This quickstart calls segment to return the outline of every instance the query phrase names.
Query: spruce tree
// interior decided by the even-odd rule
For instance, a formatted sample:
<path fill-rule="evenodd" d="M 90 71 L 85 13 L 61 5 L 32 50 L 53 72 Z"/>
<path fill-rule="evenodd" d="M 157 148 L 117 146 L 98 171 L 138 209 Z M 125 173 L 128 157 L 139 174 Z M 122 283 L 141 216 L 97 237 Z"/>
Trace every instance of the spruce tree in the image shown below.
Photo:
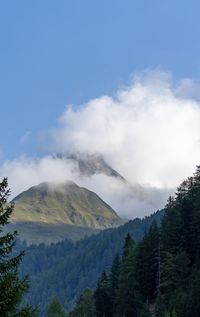
<path fill-rule="evenodd" d="M 191 259 L 193 263 L 196 262 L 196 266 L 197 264 L 200 268 L 200 166 L 197 166 L 197 168 L 193 178 L 193 184 L 191 192 L 193 194 L 191 199 L 193 199 L 194 203 L 193 218 L 191 222 L 191 233 L 190 237 L 191 243 Z"/>
<path fill-rule="evenodd" d="M 161 240 L 162 244 L 162 250 L 163 248 L 165 252 L 171 252 L 175 254 L 181 250 L 183 242 L 182 241 L 183 231 L 181 215 L 181 208 L 179 203 L 177 206 L 177 202 L 174 197 L 169 197 L 167 204 L 165 207 L 165 213 L 162 220 Z"/>
<path fill-rule="evenodd" d="M 138 289 L 142 296 L 144 301 L 148 303 L 155 300 L 157 294 L 158 278 L 158 266 L 159 258 L 158 260 L 159 246 L 159 230 L 157 226 L 156 222 L 153 222 L 150 228 L 148 233 L 145 235 L 143 239 L 139 244 L 137 249 L 136 264 L 135 268 L 136 272 L 136 279 L 138 283 Z"/>
<path fill-rule="evenodd" d="M 119 317 L 138 317 L 138 299 L 136 286 L 135 269 L 135 244 L 129 233 L 125 240 L 122 258 L 120 273 L 119 279 L 119 283 L 117 295 L 117 299 L 116 316 Z"/>
<path fill-rule="evenodd" d="M 10 194 L 10 190 L 8 188 L 8 183 L 5 177 L 0 184 L 0 316 L 5 317 L 30 316 L 34 316 L 36 315 L 32 308 L 27 306 L 25 307 L 21 307 L 21 302 L 24 294 L 27 292 L 29 285 L 27 277 L 21 278 L 19 276 L 18 269 L 24 253 L 22 252 L 17 255 L 13 256 L 13 248 L 16 242 L 17 232 L 11 233 L 3 233 L 4 226 L 9 223 L 9 218 L 13 211 L 14 205 L 7 202 Z"/>
<path fill-rule="evenodd" d="M 104 272 L 103 272 L 99 280 L 98 279 L 97 287 L 94 293 L 95 304 L 96 314 L 97 317 L 112 317 L 111 306 L 111 300 L 109 290 L 109 282 L 107 274 Z"/>
<path fill-rule="evenodd" d="M 194 269 L 193 273 L 191 277 L 191 281 L 189 287 L 187 301 L 187 312 L 186 316 L 188 317 L 192 316 L 193 317 L 199 317 L 200 315 L 200 270 Z"/>
<path fill-rule="evenodd" d="M 81 295 L 75 307 L 71 313 L 70 312 L 69 317 L 95 317 L 95 305 L 94 300 L 93 293 L 91 289 L 85 289 L 85 290 Z"/>
<path fill-rule="evenodd" d="M 48 317 L 65 317 L 65 315 L 64 310 L 59 301 L 57 298 L 58 297 L 53 297 L 49 304 L 47 314 Z"/>
<path fill-rule="evenodd" d="M 109 278 L 109 291 L 111 304 L 111 308 L 112 316 L 114 316 L 116 311 L 117 297 L 116 299 L 118 289 L 119 279 L 120 272 L 121 262 L 119 255 L 118 253 L 114 258 L 110 273 Z"/>

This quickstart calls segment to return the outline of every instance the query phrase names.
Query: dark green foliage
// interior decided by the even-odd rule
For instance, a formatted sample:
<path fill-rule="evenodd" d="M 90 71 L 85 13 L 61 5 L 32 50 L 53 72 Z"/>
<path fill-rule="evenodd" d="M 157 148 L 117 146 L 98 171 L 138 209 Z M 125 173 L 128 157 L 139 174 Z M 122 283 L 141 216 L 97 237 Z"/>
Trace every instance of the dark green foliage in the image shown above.
<path fill-rule="evenodd" d="M 111 317 L 112 315 L 112 307 L 110 295 L 109 290 L 109 280 L 106 273 L 104 271 L 98 281 L 96 289 L 94 293 L 95 304 L 96 312 L 96 317 Z"/>
<path fill-rule="evenodd" d="M 128 234 L 125 240 L 124 248 L 123 250 L 121 268 L 119 278 L 119 282 L 117 296 L 117 307 L 116 316 L 118 317 L 122 316 L 127 317 L 134 317 L 138 315 L 137 311 L 137 307 L 138 301 L 136 287 L 135 264 L 135 244 L 133 240 L 129 234 Z"/>
<path fill-rule="evenodd" d="M 200 316 L 199 293 L 200 295 L 200 279 L 199 281 L 200 271 L 199 261 L 200 255 L 200 167 L 197 167 L 197 170 L 194 176 L 189 178 L 181 184 L 177 191 L 175 199 L 170 198 L 167 205 L 161 228 L 161 288 L 160 286 L 162 302 L 165 307 L 165 310 L 169 316 L 185 317 L 196 316 Z M 162 316 L 160 313 L 158 317 Z"/>
<path fill-rule="evenodd" d="M 13 211 L 14 205 L 7 202 L 10 193 L 6 177 L 0 184 L 0 316 L 4 317 L 25 316 L 35 316 L 35 314 L 31 307 L 20 308 L 20 304 L 23 296 L 27 291 L 29 286 L 28 282 L 27 277 L 21 279 L 18 273 L 18 269 L 24 253 L 22 252 L 16 255 L 10 255 L 16 242 L 17 232 L 4 234 L 3 231 L 3 227 L 8 224 L 9 218 Z"/>
<path fill-rule="evenodd" d="M 103 270 L 107 270 L 111 268 L 113 259 L 117 253 L 121 254 L 125 237 L 130 233 L 134 240 L 140 240 L 151 224 L 155 219 L 159 224 L 164 211 L 160 211 L 144 219 L 135 219 L 118 228 L 105 230 L 96 235 L 90 237 L 75 243 L 67 240 L 48 246 L 41 244 L 37 246 L 32 245 L 28 247 L 23 244 L 20 247 L 26 248 L 26 256 L 23 261 L 21 268 L 21 275 L 29 273 L 31 281 L 31 288 L 26 297 L 26 302 L 30 304 L 36 304 L 39 306 L 41 315 L 43 317 L 47 309 L 47 304 L 55 294 L 62 304 L 67 310 L 71 310 L 85 288 L 89 288 L 94 289 L 96 285 L 97 281 Z"/>
<path fill-rule="evenodd" d="M 144 304 L 140 314 L 140 317 L 152 317 L 152 313 L 151 315 L 149 308 L 147 304 Z"/>
<path fill-rule="evenodd" d="M 148 231 L 140 242 L 136 246 L 130 235 L 126 237 L 121 259 L 118 272 L 118 279 L 115 273 L 114 278 L 115 283 L 111 283 L 112 271 L 117 266 L 114 260 L 110 275 L 110 290 L 103 299 L 96 307 L 98 317 L 108 316 L 113 317 L 148 317 L 152 316 L 159 317 L 200 317 L 200 311 L 200 237 L 199 233 L 200 217 L 200 168 L 199 166 L 193 178 L 189 178 L 181 184 L 177 191 L 175 199 L 170 197 L 166 206 L 165 213 L 160 230 L 154 222 Z M 104 273 L 97 286 L 96 293 L 102 284 L 102 290 L 107 291 L 108 279 Z M 110 310 L 110 302 L 116 303 L 116 310 Z M 104 311 L 100 311 L 99 307 L 104 307 Z"/>
<path fill-rule="evenodd" d="M 86 289 L 80 297 L 74 309 L 68 316 L 69 317 L 96 317 L 95 310 L 95 303 L 93 295 L 93 291 L 90 289 Z"/>
<path fill-rule="evenodd" d="M 156 222 L 153 222 L 150 228 L 148 233 L 146 233 L 144 237 L 138 246 L 137 250 L 135 270 L 136 270 L 136 278 L 138 285 L 138 289 L 143 298 L 143 301 L 149 302 L 154 301 L 157 295 L 158 279 L 158 268 L 159 258 L 158 260 L 159 252 L 159 230 Z"/>
<path fill-rule="evenodd" d="M 56 297 L 53 297 L 49 304 L 47 314 L 48 317 L 65 317 L 64 309 L 63 308 L 60 303 Z"/>
<path fill-rule="evenodd" d="M 175 297 L 175 293 L 177 293 L 177 288 L 184 290 L 187 288 L 188 284 L 189 273 L 190 269 L 189 264 L 190 264 L 189 257 L 186 252 L 183 251 L 179 253 L 176 256 L 169 252 L 167 252 L 163 253 L 162 264 L 162 268 L 161 289 L 161 293 L 165 294 L 165 298 Z"/>
<path fill-rule="evenodd" d="M 162 223 L 162 227 L 161 236 L 163 249 L 164 249 L 166 253 L 169 249 L 171 251 L 170 252 L 174 253 L 178 252 L 181 248 L 182 246 L 182 242 L 180 238 L 182 234 L 182 222 L 179 210 L 179 208 L 176 208 L 176 203 L 174 198 L 170 197 L 166 206 L 165 211 L 165 212 Z"/>
<path fill-rule="evenodd" d="M 195 317 L 199 317 L 200 315 L 200 270 L 194 270 L 190 281 L 190 286 L 187 293 L 188 294 L 187 299 L 185 296 L 183 303 L 186 308 L 183 316 L 190 317 L 190 316 Z"/>
<path fill-rule="evenodd" d="M 111 306 L 111 310 L 112 316 L 114 316 L 116 312 L 117 302 L 117 293 L 119 285 L 119 278 L 121 267 L 121 260 L 119 254 L 117 254 L 114 259 L 113 262 L 110 272 L 109 279 L 109 293 Z"/>
<path fill-rule="evenodd" d="M 163 317 L 166 311 L 165 308 L 165 304 L 163 298 L 160 293 L 159 293 L 156 299 L 155 303 L 154 310 L 153 309 L 155 317 Z"/>

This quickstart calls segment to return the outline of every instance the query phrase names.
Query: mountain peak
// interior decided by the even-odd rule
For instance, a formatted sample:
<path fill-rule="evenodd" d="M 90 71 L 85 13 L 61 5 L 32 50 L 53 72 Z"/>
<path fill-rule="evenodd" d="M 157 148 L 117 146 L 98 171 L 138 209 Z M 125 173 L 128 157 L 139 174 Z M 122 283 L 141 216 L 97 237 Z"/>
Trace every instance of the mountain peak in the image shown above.
<path fill-rule="evenodd" d="M 122 220 L 109 205 L 104 202 L 97 194 L 82 187 L 71 181 L 63 183 L 42 183 L 36 186 L 30 188 L 13 199 L 15 206 L 12 221 L 17 222 L 26 221 L 49 223 L 54 224 L 52 223 L 59 224 L 58 223 L 102 229 L 112 227 L 122 224 Z"/>
<path fill-rule="evenodd" d="M 80 175 L 87 176 L 91 176 L 95 174 L 103 174 L 107 176 L 117 178 L 124 182 L 126 182 L 126 180 L 115 170 L 105 161 L 104 157 L 100 154 L 77 153 L 71 153 L 73 154 L 58 154 L 53 158 L 58 159 L 63 159 L 71 161 L 77 164 L 80 174 Z"/>

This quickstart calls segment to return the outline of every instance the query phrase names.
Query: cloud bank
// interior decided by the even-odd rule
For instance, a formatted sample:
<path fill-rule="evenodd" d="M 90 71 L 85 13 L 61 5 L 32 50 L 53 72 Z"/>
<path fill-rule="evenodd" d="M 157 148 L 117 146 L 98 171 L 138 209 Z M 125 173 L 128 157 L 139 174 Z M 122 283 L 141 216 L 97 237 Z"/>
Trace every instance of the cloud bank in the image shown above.
<path fill-rule="evenodd" d="M 185 178 L 193 173 L 196 165 L 200 163 L 200 105 L 197 84 L 190 79 L 183 79 L 175 84 L 170 74 L 158 71 L 149 71 L 135 75 L 133 80 L 129 87 L 120 88 L 113 97 L 104 96 L 91 100 L 87 103 L 77 107 L 69 105 L 59 119 L 58 127 L 48 132 L 43 138 L 43 147 L 50 153 L 62 153 L 85 152 L 90 154 L 100 153 L 110 165 L 126 178 L 130 185 L 128 186 L 106 176 L 98 175 L 82 178 L 78 175 L 77 167 L 65 161 L 54 160 L 50 155 L 40 159 L 35 159 L 23 157 L 11 162 L 5 162 L 0 168 L 0 176 L 7 176 L 14 195 L 27 188 L 43 181 L 64 181 L 68 179 L 74 180 L 79 184 L 95 191 L 123 216 L 133 218 L 140 215 L 142 216 L 163 206 L 169 193 L 174 191 L 175 187 Z"/>
<path fill-rule="evenodd" d="M 119 90 L 113 98 L 105 96 L 92 100 L 78 108 L 69 105 L 60 119 L 60 127 L 51 133 L 52 149 L 59 152 L 68 151 L 77 152 L 101 153 L 107 161 L 127 179 L 133 183 L 147 184 L 161 188 L 177 186 L 181 180 L 191 174 L 196 166 L 200 161 L 200 103 L 196 100 L 186 96 L 183 87 L 183 80 L 177 85 L 173 86 L 171 76 L 167 73 L 163 73 L 158 72 L 147 72 L 137 75 L 130 86 Z M 193 84 L 190 80 L 190 89 Z"/>

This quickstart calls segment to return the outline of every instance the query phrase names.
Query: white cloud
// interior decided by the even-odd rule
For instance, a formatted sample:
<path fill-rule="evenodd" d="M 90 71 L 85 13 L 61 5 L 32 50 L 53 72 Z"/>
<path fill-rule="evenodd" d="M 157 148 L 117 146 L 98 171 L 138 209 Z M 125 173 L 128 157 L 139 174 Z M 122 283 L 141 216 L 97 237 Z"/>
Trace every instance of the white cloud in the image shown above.
<path fill-rule="evenodd" d="M 133 83 L 128 87 L 119 90 L 113 98 L 105 96 L 92 100 L 78 108 L 69 106 L 60 118 L 60 127 L 53 131 L 53 147 L 55 151 L 74 151 L 94 153 L 102 153 L 108 162 L 126 178 L 133 183 L 147 184 L 161 188 L 177 186 L 182 180 L 193 172 L 200 159 L 200 103 L 193 99 L 178 97 L 169 74 L 156 71 L 157 72 L 148 72 L 135 76 Z"/>
<path fill-rule="evenodd" d="M 132 185 L 123 183 L 118 179 L 114 179 L 105 175 L 99 174 L 89 178 L 83 178 L 78 180 L 79 184 L 87 188 L 92 190 L 97 193 L 121 216 L 125 218 L 129 218 L 142 217 L 163 208 L 164 204 L 169 196 L 173 191 L 173 189 L 160 189 L 146 186 L 146 187 L 139 186 L 138 184 Z"/>
<path fill-rule="evenodd" d="M 119 179 L 117 179 L 101 174 L 96 174 L 91 177 L 80 175 L 77 165 L 69 160 L 63 160 L 55 159 L 51 156 L 46 156 L 46 157 L 39 159 L 24 157 L 19 158 L 13 161 L 8 161 L 3 164 L 0 169 L 0 179 L 4 176 L 8 176 L 10 186 L 12 190 L 11 199 L 21 192 L 29 188 L 42 182 L 64 182 L 72 179 L 77 184 L 95 192 L 109 204 L 122 217 L 129 218 L 141 217 L 157 210 L 158 209 L 163 207 L 163 203 L 167 198 L 170 192 L 169 190 L 150 187 L 142 187 L 137 184 L 131 185 L 125 183 Z"/>
<path fill-rule="evenodd" d="M 46 141 L 45 147 L 50 152 L 74 152 L 101 153 L 109 164 L 128 180 L 132 186 L 122 184 L 118 181 L 102 175 L 96 175 L 91 178 L 80 178 L 77 171 L 77 167 L 64 161 L 55 160 L 50 156 L 39 159 L 35 159 L 23 157 L 3 164 L 0 168 L 0 177 L 7 176 L 14 195 L 27 188 L 44 181 L 63 181 L 70 179 L 96 192 L 123 216 L 133 217 L 143 215 L 162 207 L 165 203 L 167 197 L 182 180 L 193 173 L 196 165 L 200 163 L 200 103 L 191 92 L 195 84 L 192 80 L 183 79 L 178 83 L 173 84 L 173 80 L 170 74 L 156 71 L 137 74 L 129 87 L 119 89 L 114 97 L 104 96 L 94 99 L 78 107 L 68 106 L 59 121 L 59 127 L 49 132 Z"/>
<path fill-rule="evenodd" d="M 77 177 L 76 167 L 69 162 L 64 161 L 60 160 L 55 160 L 53 157 L 49 156 L 40 159 L 34 158 L 29 158 L 24 156 L 12 161 L 6 161 L 0 168 L 0 177 L 8 177 L 9 182 L 12 194 L 12 198 L 16 196 L 16 195 L 32 186 L 36 185 L 42 182 L 61 182 L 72 179 L 76 181 Z"/>

